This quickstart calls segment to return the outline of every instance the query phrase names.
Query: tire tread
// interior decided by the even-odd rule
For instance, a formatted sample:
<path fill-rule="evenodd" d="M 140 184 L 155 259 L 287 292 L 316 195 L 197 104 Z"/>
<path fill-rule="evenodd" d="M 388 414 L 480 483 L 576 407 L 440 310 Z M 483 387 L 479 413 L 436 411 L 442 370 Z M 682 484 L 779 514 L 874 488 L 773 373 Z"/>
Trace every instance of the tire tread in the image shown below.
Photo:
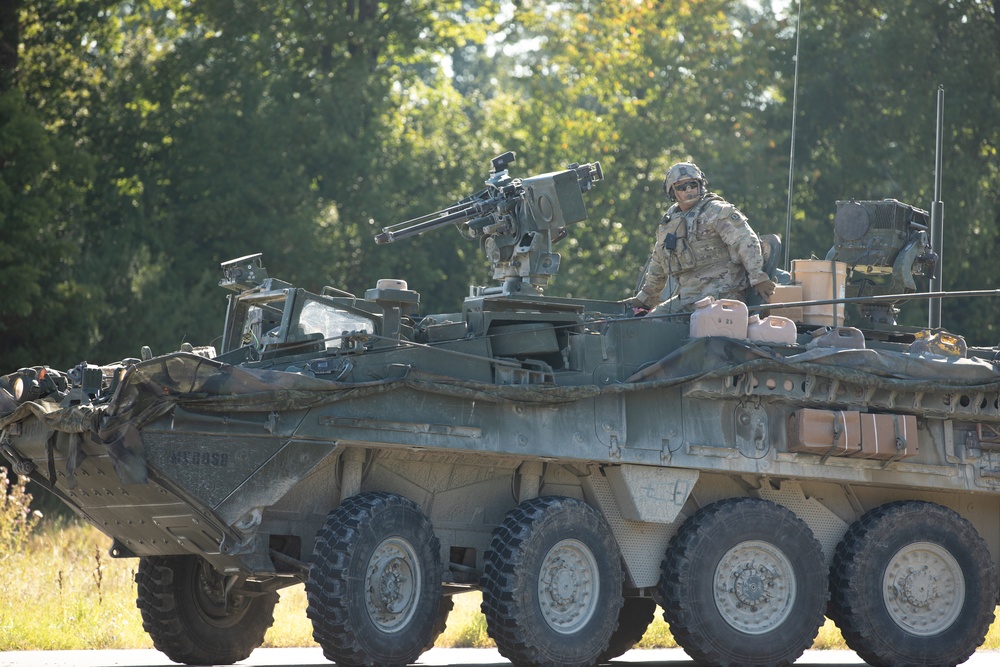
<path fill-rule="evenodd" d="M 182 608 L 176 590 L 177 567 L 194 567 L 195 556 L 153 556 L 141 558 L 135 576 L 137 591 L 136 605 L 140 612 L 143 629 L 149 634 L 155 648 L 175 662 L 190 664 L 231 664 L 245 659 L 263 643 L 265 634 L 273 623 L 273 611 L 278 595 L 271 592 L 251 599 L 245 616 L 238 625 L 223 630 L 213 629 L 214 633 L 224 632 L 223 636 L 216 635 L 216 641 L 203 641 L 204 637 L 192 631 L 190 624 L 198 615 Z"/>
<path fill-rule="evenodd" d="M 965 646 L 954 645 L 950 653 L 927 657 L 928 663 L 905 660 L 887 646 L 884 634 L 865 611 L 857 589 L 860 569 L 865 565 L 865 551 L 873 535 L 884 536 L 886 529 L 894 524 L 906 524 L 921 516 L 952 526 L 958 535 L 976 545 L 969 554 L 982 575 L 976 576 L 977 584 L 986 590 L 997 589 L 997 573 L 986 546 L 971 523 L 953 511 L 935 503 L 905 500 L 885 504 L 867 512 L 851 526 L 838 546 L 830 571 L 830 603 L 828 613 L 838 626 L 848 646 L 869 664 L 884 667 L 903 664 L 940 665 L 956 665 L 968 659 L 982 643 L 994 618 L 995 598 L 985 597 L 972 624 L 979 627 L 980 631 L 968 628 L 973 636 Z"/>
<path fill-rule="evenodd" d="M 484 567 L 481 583 L 483 598 L 481 609 L 486 618 L 488 634 L 495 642 L 502 655 L 516 666 L 545 665 L 549 667 L 582 667 L 596 662 L 598 654 L 585 661 L 575 661 L 571 657 L 555 661 L 533 642 L 528 641 L 529 634 L 523 630 L 530 619 L 520 617 L 520 609 L 515 599 L 518 583 L 518 571 L 522 549 L 533 536 L 533 527 L 550 514 L 572 507 L 594 515 L 603 524 L 603 517 L 588 505 L 575 499 L 556 496 L 543 496 L 523 502 L 509 512 L 499 527 L 494 531 L 489 548 L 484 558 Z M 616 619 L 622 600 L 620 593 L 610 597 Z M 620 558 L 616 549 L 612 556 L 618 564 Z"/>
<path fill-rule="evenodd" d="M 348 578 L 351 562 L 349 557 L 360 538 L 364 526 L 377 514 L 393 507 L 404 507 L 420 512 L 416 503 L 400 495 L 386 492 L 368 492 L 346 499 L 330 513 L 324 526 L 317 535 L 314 552 L 310 560 L 310 575 L 306 584 L 308 602 L 307 615 L 313 624 L 313 638 L 322 647 L 325 658 L 344 666 L 396 667 L 415 662 L 421 653 L 430 648 L 443 630 L 447 614 L 443 609 L 445 602 L 435 609 L 437 617 L 429 640 L 389 661 L 374 658 L 358 638 L 351 618 L 348 600 L 350 593 L 343 584 Z M 439 541 L 435 535 L 429 543 L 434 555 L 440 552 Z M 428 571 L 425 576 L 439 578 L 440 572 Z"/>
<path fill-rule="evenodd" d="M 699 663 L 727 667 L 757 663 L 729 656 L 698 628 L 696 604 L 702 602 L 690 589 L 697 583 L 690 575 L 695 557 L 712 534 L 712 528 L 724 515 L 745 514 L 747 522 L 761 522 L 761 509 L 765 508 L 779 516 L 784 515 L 805 526 L 790 510 L 773 503 L 752 498 L 738 497 L 718 501 L 701 509 L 684 523 L 671 541 L 661 567 L 661 577 L 658 591 L 665 621 L 669 624 L 672 635 L 680 646 Z M 824 588 L 822 595 L 823 599 L 812 619 L 806 619 L 806 630 L 813 629 L 810 637 L 803 636 L 797 647 L 791 647 L 784 659 L 759 662 L 768 665 L 789 665 L 809 647 L 823 622 L 823 609 L 828 595 Z M 800 545 L 816 554 L 817 562 L 822 562 L 822 547 L 809 532 L 809 542 Z"/>

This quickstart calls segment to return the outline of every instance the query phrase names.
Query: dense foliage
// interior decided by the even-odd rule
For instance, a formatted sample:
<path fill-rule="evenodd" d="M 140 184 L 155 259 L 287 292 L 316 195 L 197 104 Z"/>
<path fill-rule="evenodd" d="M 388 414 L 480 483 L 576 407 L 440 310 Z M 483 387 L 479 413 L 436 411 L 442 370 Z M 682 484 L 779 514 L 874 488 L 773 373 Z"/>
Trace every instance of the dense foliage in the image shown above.
<path fill-rule="evenodd" d="M 559 247 L 564 264 L 549 293 L 618 299 L 630 295 L 664 205 L 659 183 L 669 163 L 692 157 L 708 173 L 713 188 L 742 207 L 759 232 L 785 233 L 797 5 L 721 0 L 626 1 L 464 0 L 277 0 L 263 4 L 236 0 L 0 0 L 0 372 L 41 363 L 65 368 L 84 359 L 99 363 L 136 355 L 143 343 L 162 353 L 186 341 L 207 345 L 220 333 L 224 294 L 217 286 L 219 261 L 261 251 L 271 274 L 316 289 L 328 284 L 360 294 L 380 277 L 404 277 L 422 296 L 425 311 L 453 311 L 470 284 L 489 280 L 478 248 L 449 229 L 382 248 L 371 241 L 380 226 L 438 209 L 480 187 L 491 157 L 507 149 L 518 152 L 515 174 L 560 168 L 568 162 L 602 160 L 608 178 L 588 198 L 591 214 Z M 836 199 L 892 197 L 928 209 L 932 198 L 935 95 L 939 83 L 946 87 L 944 176 L 946 289 L 987 288 L 1000 283 L 1000 264 L 989 260 L 997 248 L 1000 125 L 1000 0 L 807 0 L 802 9 L 792 257 L 826 254 Z M 946 300 L 944 324 L 978 344 L 998 343 L 1000 300 Z M 919 304 L 905 310 L 906 322 L 927 322 Z"/>

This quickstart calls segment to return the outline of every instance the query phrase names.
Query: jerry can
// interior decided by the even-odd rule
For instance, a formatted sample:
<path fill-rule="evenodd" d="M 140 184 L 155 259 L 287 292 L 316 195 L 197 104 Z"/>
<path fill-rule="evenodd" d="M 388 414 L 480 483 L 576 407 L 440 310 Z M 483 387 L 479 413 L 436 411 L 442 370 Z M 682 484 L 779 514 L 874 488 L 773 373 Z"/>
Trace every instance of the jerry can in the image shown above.
<path fill-rule="evenodd" d="M 749 318 L 748 327 L 748 337 L 750 341 L 791 345 L 796 344 L 797 331 L 795 323 L 789 318 L 773 315 L 762 318 L 755 314 Z"/>
<path fill-rule="evenodd" d="M 695 303 L 696 310 L 692 313 L 690 323 L 690 337 L 694 338 L 714 336 L 718 336 L 739 339 L 746 339 L 748 327 L 748 306 L 740 300 L 725 299 L 717 300 L 709 295 Z"/>

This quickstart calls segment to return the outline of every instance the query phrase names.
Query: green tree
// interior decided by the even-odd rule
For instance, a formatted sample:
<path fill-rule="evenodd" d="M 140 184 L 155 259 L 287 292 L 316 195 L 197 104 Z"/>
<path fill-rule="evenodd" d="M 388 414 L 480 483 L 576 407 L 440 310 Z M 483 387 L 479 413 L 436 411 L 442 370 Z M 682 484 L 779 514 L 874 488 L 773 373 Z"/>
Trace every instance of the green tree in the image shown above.
<path fill-rule="evenodd" d="M 561 252 L 569 256 L 553 288 L 568 293 L 618 298 L 630 295 L 650 248 L 656 226 L 668 203 L 661 191 L 662 178 L 670 163 L 693 158 L 708 173 L 715 188 L 746 209 L 760 231 L 778 231 L 777 208 L 786 159 L 776 155 L 762 131 L 780 99 L 775 90 L 780 80 L 773 56 L 780 24 L 770 11 L 752 12 L 739 2 L 724 0 L 618 3 L 580 1 L 564 3 L 522 2 L 515 16 L 509 52 L 512 90 L 492 101 L 497 120 L 488 127 L 519 126 L 511 138 L 532 162 L 553 166 L 573 160 L 602 160 L 608 177 L 588 198 L 592 215 L 585 228 L 573 229 Z"/>
<path fill-rule="evenodd" d="M 91 204 L 103 213 L 87 251 L 90 268 L 105 272 L 109 307 L 115 309 L 99 346 L 107 359 L 134 353 L 142 342 L 163 353 L 185 340 L 207 344 L 221 329 L 222 294 L 216 285 L 220 260 L 262 251 L 271 274 L 316 289 L 327 283 L 358 292 L 372 286 L 385 268 L 406 272 L 414 263 L 375 256 L 373 220 L 390 222 L 424 204 L 404 198 L 414 191 L 427 200 L 426 165 L 460 185 L 467 172 L 454 151 L 463 136 L 459 106 L 437 73 L 440 55 L 454 44 L 482 38 L 481 11 L 456 15 L 461 3 L 310 2 L 244 3 L 205 1 L 155 4 L 126 33 L 123 52 L 105 62 L 107 84 L 91 135 L 110 177 L 93 189 Z M 121 249 L 113 270 L 105 264 L 110 245 Z"/>
<path fill-rule="evenodd" d="M 83 204 L 94 167 L 80 129 L 86 120 L 79 103 L 90 96 L 95 82 L 86 56 L 78 53 L 79 45 L 86 45 L 104 29 L 104 2 L 0 2 L 0 231 L 0 325 L 0 368 L 9 369 L 41 363 L 65 366 L 87 351 L 97 324 L 101 290 L 79 272 L 80 224 L 85 215 Z"/>
<path fill-rule="evenodd" d="M 0 0 L 0 284 L 6 297 L 0 305 L 0 361 L 5 369 L 42 362 L 65 367 L 84 358 L 99 362 L 135 355 L 143 343 L 162 353 L 186 341 L 208 343 L 220 330 L 223 301 L 216 284 L 218 261 L 261 251 L 272 274 L 316 289 L 327 283 L 360 294 L 380 277 L 404 278 L 423 294 L 423 312 L 455 310 L 469 283 L 490 282 L 479 247 L 448 229 L 381 248 L 371 241 L 381 226 L 437 210 L 480 188 L 492 156 L 515 149 L 514 176 L 556 169 L 571 161 L 602 160 L 608 179 L 586 197 L 592 216 L 557 247 L 566 260 L 549 293 L 622 299 L 631 292 L 666 202 L 659 187 L 668 164 L 694 158 L 718 191 L 745 210 L 758 232 L 784 233 L 795 19 L 733 0 L 519 2 L 334 0 L 297 2 Z M 973 288 L 995 280 L 989 258 L 997 243 L 998 49 L 996 3 L 962 0 L 937 3 L 834 0 L 804 5 L 792 254 L 824 254 L 832 239 L 830 224 L 836 199 L 894 197 L 923 207 L 930 206 L 934 97 L 938 81 L 947 85 L 945 171 L 947 288 Z M 946 301 L 945 324 L 979 342 L 995 342 L 998 303 Z M 915 305 L 906 309 L 907 322 L 927 320 Z"/>
<path fill-rule="evenodd" d="M 1000 270 L 992 259 L 998 244 L 998 193 L 1000 189 L 997 156 L 1000 132 L 995 120 L 1000 109 L 1000 31 L 997 21 L 998 4 L 969 0 L 929 3 L 918 1 L 835 1 L 805 4 L 803 11 L 799 133 L 801 155 L 796 205 L 807 222 L 798 229 L 815 247 L 832 236 L 830 224 L 836 200 L 895 198 L 928 210 L 933 198 L 933 184 L 936 90 L 940 83 L 946 87 L 943 186 L 945 209 L 945 289 L 955 290 L 991 287 L 1000 282 Z M 1000 301 L 944 300 L 943 326 L 969 337 L 971 343 L 995 345 L 1000 337 Z M 903 321 L 917 326 L 926 325 L 927 317 L 922 302 L 904 306 Z"/>

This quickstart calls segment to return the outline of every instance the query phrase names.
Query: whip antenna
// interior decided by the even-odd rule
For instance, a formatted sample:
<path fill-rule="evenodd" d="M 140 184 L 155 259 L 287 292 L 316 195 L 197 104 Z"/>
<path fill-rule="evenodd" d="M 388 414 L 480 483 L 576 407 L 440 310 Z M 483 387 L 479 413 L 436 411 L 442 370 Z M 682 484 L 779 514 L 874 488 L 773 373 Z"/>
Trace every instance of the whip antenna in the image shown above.
<path fill-rule="evenodd" d="M 784 254 L 784 267 L 785 271 L 790 271 L 790 246 L 792 211 L 793 184 L 797 111 L 797 99 L 801 18 L 801 12 L 802 2 L 799 0 L 796 21 L 796 41 L 794 63 L 792 111 L 789 173 L 788 184 L 788 194 L 785 237 L 783 242 Z"/>
<path fill-rule="evenodd" d="M 939 255 L 933 274 L 930 279 L 930 292 L 943 290 L 943 203 L 941 199 L 943 137 L 944 85 L 939 85 L 937 92 L 935 151 L 934 186 L 934 200 L 932 204 L 930 225 L 931 229 L 931 248 Z M 941 327 L 941 311 L 942 303 L 940 298 L 931 298 L 929 302 L 928 317 L 928 328 L 935 329 Z"/>

